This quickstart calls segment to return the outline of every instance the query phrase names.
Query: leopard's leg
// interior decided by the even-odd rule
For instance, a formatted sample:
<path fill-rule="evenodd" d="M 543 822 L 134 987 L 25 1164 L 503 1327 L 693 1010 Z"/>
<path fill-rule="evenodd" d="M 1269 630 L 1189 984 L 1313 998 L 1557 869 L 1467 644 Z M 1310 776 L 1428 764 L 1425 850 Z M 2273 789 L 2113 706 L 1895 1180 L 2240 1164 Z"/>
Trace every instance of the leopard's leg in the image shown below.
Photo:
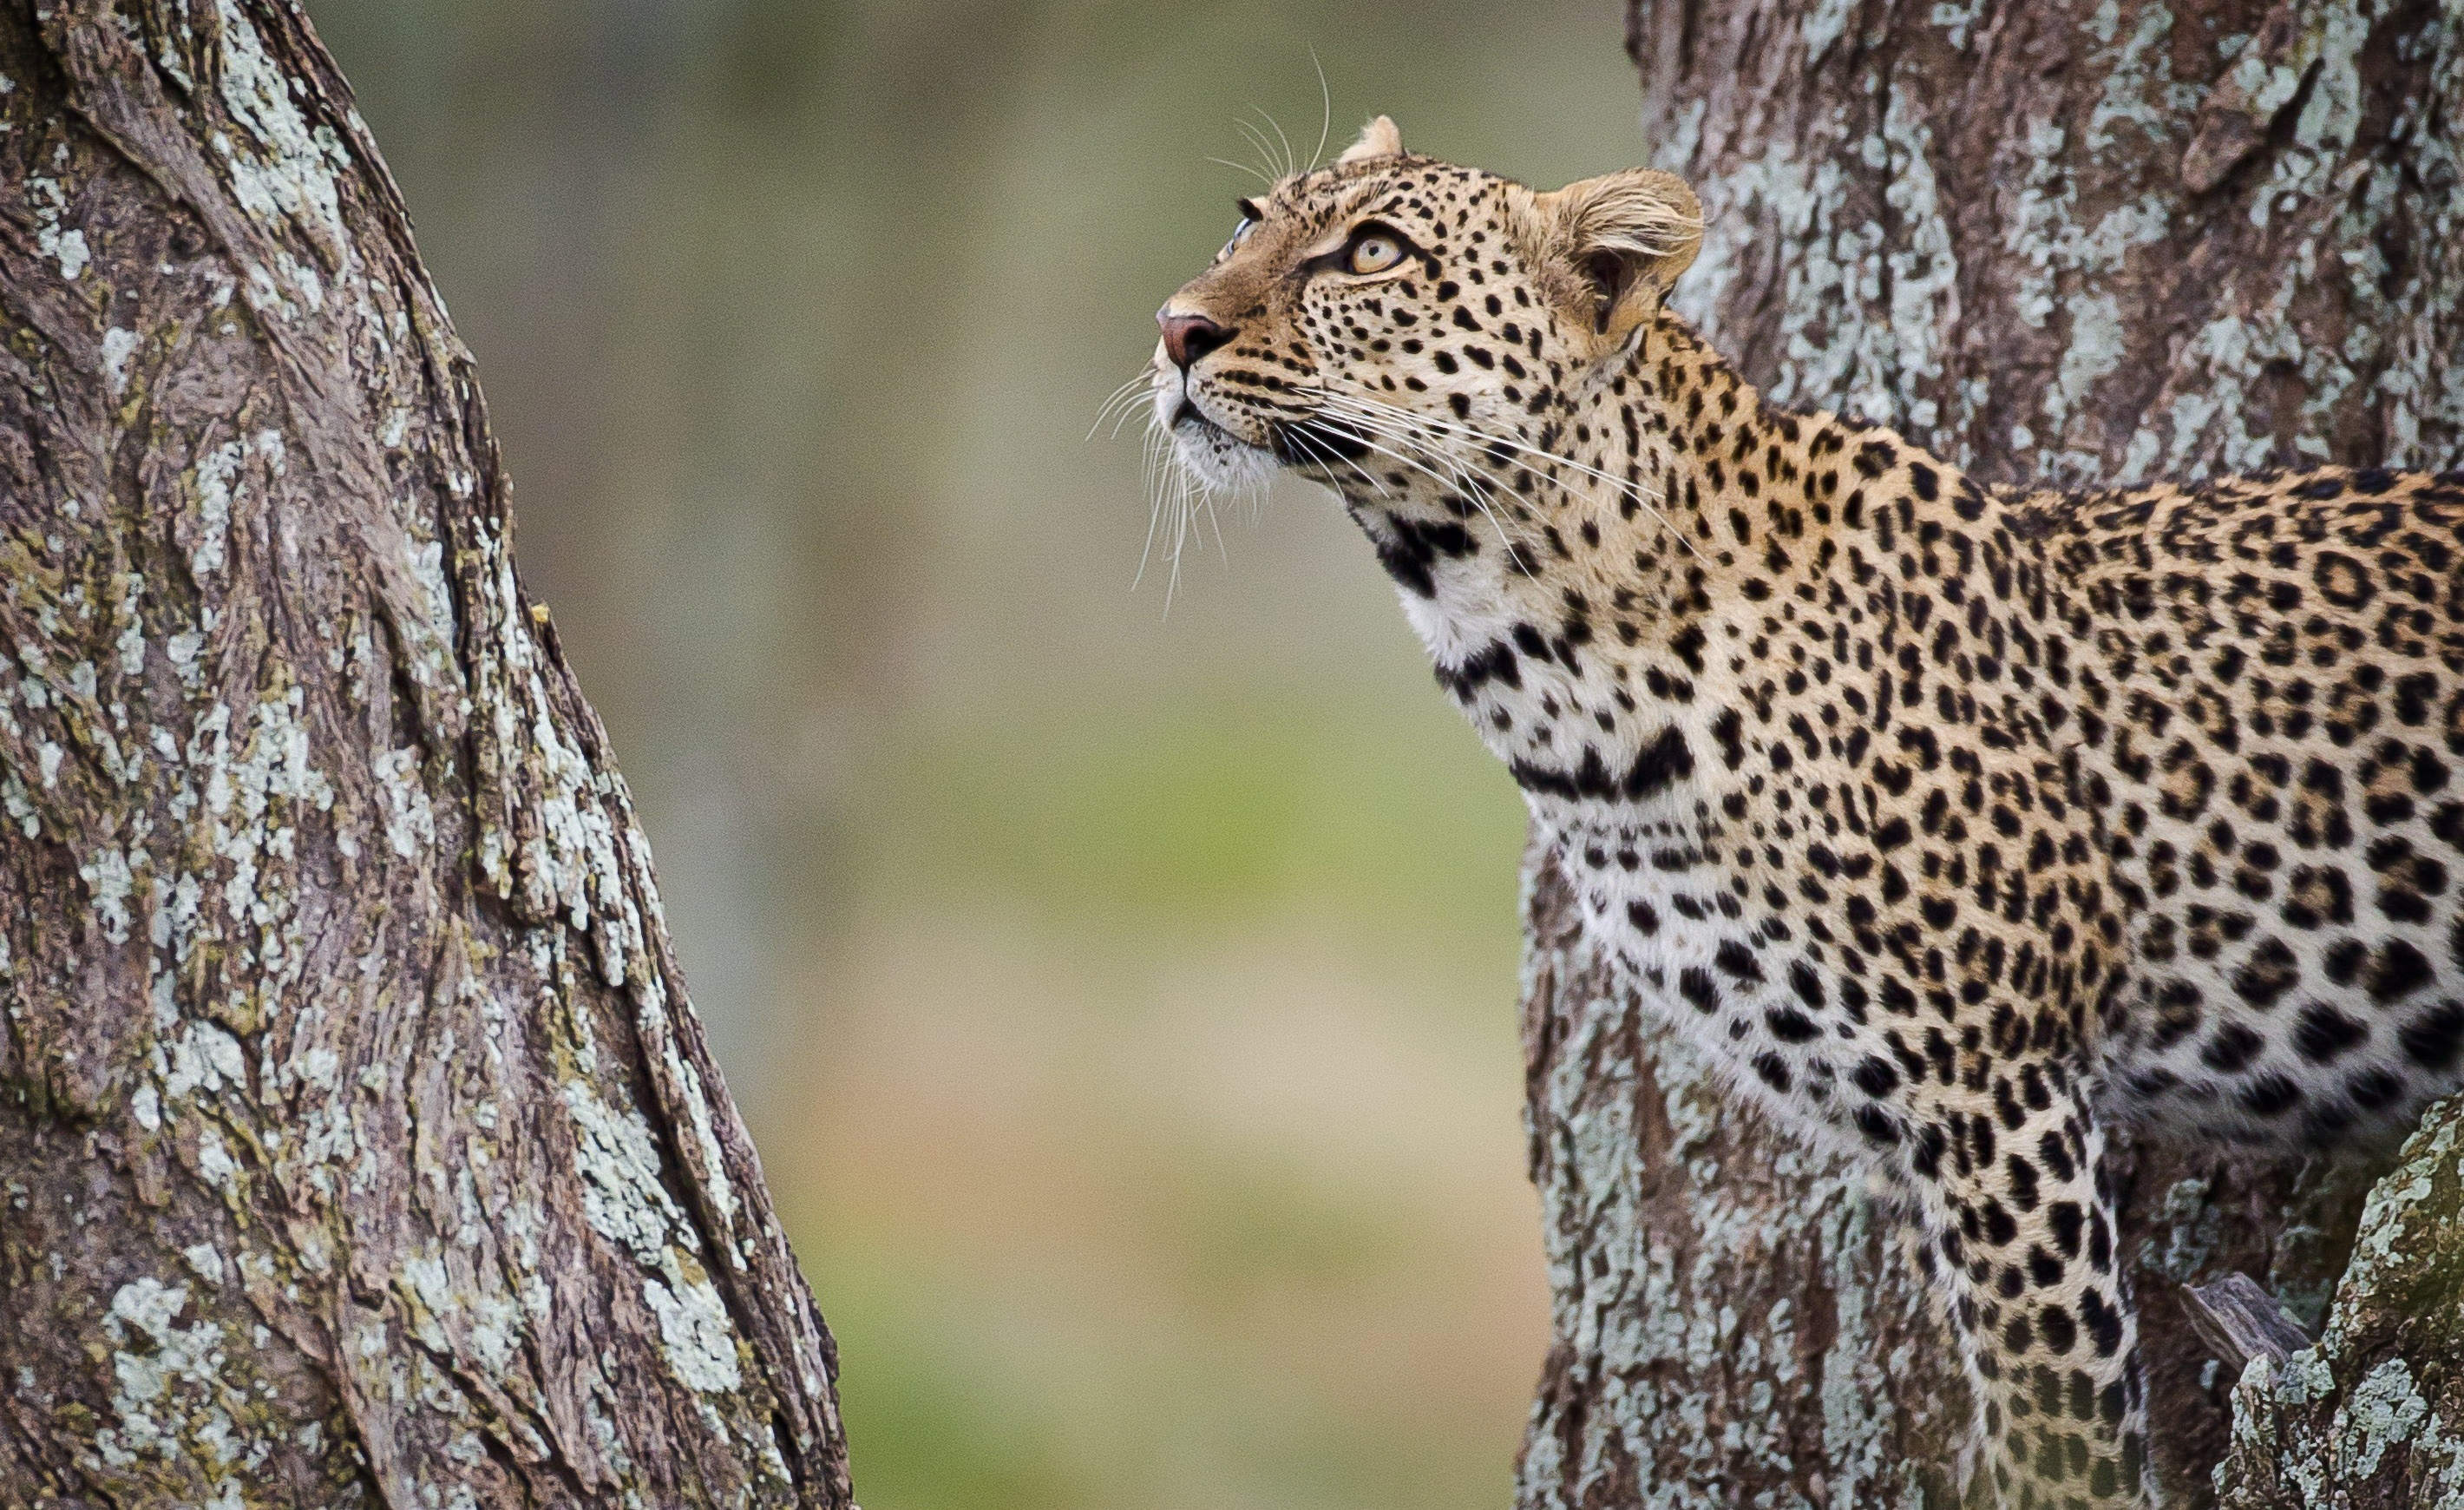
<path fill-rule="evenodd" d="M 1911 1086 L 1903 1163 L 1918 1209 L 1918 1261 L 1939 1288 L 1978 1407 L 1973 1459 L 1989 1502 L 2013 1510 L 2093 1509 L 2151 1504 L 2135 1316 L 2118 1253 L 2115 1196 L 2103 1166 L 2103 1140 L 2091 1110 L 2091 1087 L 2058 1056 L 2019 1053 L 1973 1055 L 1964 1075 Z"/>

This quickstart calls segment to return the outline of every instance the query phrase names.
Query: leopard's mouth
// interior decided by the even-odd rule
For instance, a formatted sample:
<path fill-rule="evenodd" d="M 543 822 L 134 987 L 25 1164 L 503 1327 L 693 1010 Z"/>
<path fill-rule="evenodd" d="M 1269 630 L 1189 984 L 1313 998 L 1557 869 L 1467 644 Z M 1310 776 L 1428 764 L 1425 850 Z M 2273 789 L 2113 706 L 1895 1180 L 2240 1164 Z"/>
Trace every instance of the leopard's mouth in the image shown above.
<path fill-rule="evenodd" d="M 1288 467 L 1318 469 L 1340 463 L 1355 463 L 1374 450 L 1370 442 L 1346 425 L 1329 419 L 1314 417 L 1298 421 L 1279 422 L 1270 428 L 1270 446 L 1277 458 Z"/>
<path fill-rule="evenodd" d="M 1206 411 L 1187 389 L 1167 396 L 1170 405 L 1168 426 L 1178 456 L 1198 477 L 1213 484 L 1254 484 L 1278 466 L 1324 480 L 1332 473 L 1353 469 L 1376 448 L 1348 424 L 1317 415 L 1295 419 L 1272 419 L 1262 422 L 1263 441 L 1250 439 Z"/>
<path fill-rule="evenodd" d="M 1184 393 L 1172 406 L 1168 426 L 1177 459 L 1190 474 L 1208 486 L 1243 489 L 1263 486 L 1276 468 L 1278 455 L 1269 447 L 1251 442 L 1209 415 Z"/>

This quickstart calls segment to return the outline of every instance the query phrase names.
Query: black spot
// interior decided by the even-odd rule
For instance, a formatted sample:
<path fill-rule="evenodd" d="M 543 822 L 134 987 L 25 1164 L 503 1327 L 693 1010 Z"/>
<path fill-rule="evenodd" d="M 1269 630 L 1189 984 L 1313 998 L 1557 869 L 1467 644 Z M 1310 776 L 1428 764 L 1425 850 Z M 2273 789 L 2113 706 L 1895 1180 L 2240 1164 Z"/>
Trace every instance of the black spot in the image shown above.
<path fill-rule="evenodd" d="M 1910 1157 L 1910 1166 L 1919 1175 L 1927 1180 L 1939 1179 L 1941 1161 L 1949 1147 L 1949 1140 L 1939 1124 L 1930 1124 L 1925 1127 Z"/>
<path fill-rule="evenodd" d="M 1879 1146 L 1897 1145 L 1902 1136 L 1898 1123 L 1878 1106 L 1867 1104 L 1857 1109 L 1852 1119 L 1861 1134 L 1871 1143 Z"/>
<path fill-rule="evenodd" d="M 2382 945 L 2370 965 L 2366 980 L 2366 988 L 2373 999 L 2383 1004 L 2398 1000 L 2431 982 L 2434 974 L 2429 961 L 2417 948 L 2404 939 L 2394 939 Z"/>
<path fill-rule="evenodd" d="M 2034 1210 L 2038 1203 L 2038 1174 L 2033 1163 L 2016 1154 L 2012 1154 L 2006 1162 L 2012 1202 L 2022 1211 Z"/>
<path fill-rule="evenodd" d="M 1477 553 L 1478 543 L 1461 523 L 1446 521 L 1427 522 L 1399 519 L 1389 520 L 1391 533 L 1373 539 L 1379 563 L 1396 582 L 1419 597 L 1434 598 L 1433 567 L 1438 557 L 1459 558 Z"/>
<path fill-rule="evenodd" d="M 2080 1320 L 2084 1322 L 2100 1357 L 2112 1357 L 2120 1348 L 2123 1328 L 2122 1314 L 2106 1302 L 2100 1291 L 2091 1288 L 2084 1291 L 2079 1299 Z"/>
<path fill-rule="evenodd" d="M 2260 1035 L 2246 1026 L 2236 1022 L 2224 1024 L 2211 1036 L 2201 1052 L 2201 1060 L 2216 1072 L 2227 1074 L 2237 1073 L 2254 1061 L 2264 1048 L 2264 1041 Z"/>
<path fill-rule="evenodd" d="M 2314 583 L 2323 597 L 2337 607 L 2350 611 L 2365 608 L 2375 592 L 2369 570 L 2361 563 L 2340 552 L 2328 551 L 2321 554 L 2314 566 Z"/>
<path fill-rule="evenodd" d="M 1935 501 L 1939 496 L 1938 476 L 1932 468 L 1921 462 L 1911 463 L 1909 471 L 1910 482 L 1918 500 L 1928 502 Z"/>
<path fill-rule="evenodd" d="M 1790 1089 L 1792 1081 L 1790 1073 L 1785 1063 L 1777 1054 L 1768 1051 L 1753 1057 L 1752 1066 L 1758 1077 L 1776 1091 L 1785 1093 Z"/>
<path fill-rule="evenodd" d="M 1678 987 L 1680 994 L 1700 1011 L 1709 1013 L 1717 1010 L 1720 1004 L 1720 994 L 1714 981 L 1707 971 L 1698 966 L 1689 966 L 1680 973 Z"/>
<path fill-rule="evenodd" d="M 2235 991 L 2244 1001 L 2260 1010 L 2268 1009 L 2300 980 L 2299 963 L 2290 948 L 2279 940 L 2270 938 L 2258 945 L 2233 978 Z"/>
<path fill-rule="evenodd" d="M 1765 979 L 1754 953 L 1742 942 L 1731 939 L 1723 942 L 1715 952 L 1714 963 L 1725 972 L 1743 981 L 1759 982 Z"/>
<path fill-rule="evenodd" d="M 1745 753 L 1742 733 L 1742 721 L 1738 710 L 1732 707 L 1721 714 L 1711 726 L 1710 732 L 1720 745 L 1724 764 L 1727 769 L 1734 770 L 1742 764 Z"/>
<path fill-rule="evenodd" d="M 1671 724 L 1657 740 L 1639 754 L 1623 784 L 1625 797 L 1630 801 L 1640 800 L 1691 774 L 1695 766 L 1690 749 L 1681 731 Z"/>
<path fill-rule="evenodd" d="M 2346 1083 L 2345 1093 L 2355 1105 L 2365 1111 L 2379 1111 L 2393 1103 L 2403 1091 L 2403 1082 L 2391 1073 L 2382 1068 L 2374 1068 L 2353 1076 Z"/>
<path fill-rule="evenodd" d="M 2392 685 L 2395 714 L 2400 722 L 2408 726 L 2418 726 L 2426 722 L 2429 718 L 2438 691 L 2438 678 L 2431 673 L 2414 673 L 2397 678 Z"/>
<path fill-rule="evenodd" d="M 1772 1035 L 1785 1042 L 1799 1043 L 1810 1041 L 1819 1035 L 1820 1030 L 1813 1021 L 1793 1008 L 1779 1007 L 1765 1012 L 1765 1024 Z"/>
<path fill-rule="evenodd" d="M 2367 946 L 2359 940 L 2347 938 L 2338 941 L 2327 949 L 2323 958 L 2323 970 L 2330 981 L 2341 986 L 2349 986 L 2358 980 L 2368 956 Z"/>
<path fill-rule="evenodd" d="M 2048 1210 L 2048 1219 L 2052 1232 L 2063 1257 L 2076 1258 L 2079 1254 L 2084 1216 L 2080 1207 L 2072 1201 L 2056 1202 Z"/>
<path fill-rule="evenodd" d="M 2326 1064 L 2366 1040 L 2369 1033 L 2365 1026 L 2325 1003 L 2314 1003 L 2303 1009 L 2294 1039 L 2295 1047 L 2303 1058 L 2314 1064 Z"/>
<path fill-rule="evenodd" d="M 1879 1056 L 1869 1055 L 1859 1062 L 1849 1077 L 1852 1083 L 1869 1097 L 1880 1099 L 1887 1096 L 1900 1085 L 1900 1076 L 1891 1064 Z"/>
<path fill-rule="evenodd" d="M 1661 924 L 1660 917 L 1647 901 L 1638 899 L 1627 902 L 1626 912 L 1629 922 L 1642 935 L 1651 936 L 1657 933 Z"/>
<path fill-rule="evenodd" d="M 2287 922 L 2299 928 L 2311 929 L 2329 923 L 2349 924 L 2354 917 L 2351 887 L 2343 871 L 2333 866 L 2298 866 L 2288 877 L 2288 896 L 2282 910 Z"/>
<path fill-rule="evenodd" d="M 2276 1117 L 2301 1100 L 2302 1090 L 2289 1077 L 2279 1073 L 2270 1073 L 2255 1079 L 2239 1094 L 2240 1103 L 2254 1115 L 2264 1118 Z"/>
<path fill-rule="evenodd" d="M 2040 1311 L 2037 1325 L 2049 1351 L 2057 1356 L 2066 1355 L 2077 1343 L 2078 1330 L 2075 1322 L 2067 1310 L 2058 1304 L 2049 1304 Z"/>
<path fill-rule="evenodd" d="M 2453 1066 L 2464 1045 L 2464 1003 L 2445 1001 L 2420 1015 L 2404 1029 L 2398 1038 L 2408 1056 L 2425 1068 L 2443 1072 Z"/>
<path fill-rule="evenodd" d="M 1705 634 L 1699 625 L 1689 624 L 1670 640 L 1669 648 L 1698 676 L 1705 670 L 1704 651 L 1707 642 Z"/>
<path fill-rule="evenodd" d="M 2039 1158 L 2057 1182 L 2066 1183 L 2075 1178 L 2077 1170 L 2062 1136 L 2058 1131 L 2047 1131 L 2040 1140 L 2037 1152 Z"/>
<path fill-rule="evenodd" d="M 1509 762 L 1509 773 L 1524 789 L 1571 801 L 1578 799 L 1641 801 L 1692 773 L 1694 766 L 1690 749 L 1682 734 L 1673 724 L 1641 750 L 1622 777 L 1610 772 L 1595 747 L 1587 746 L 1575 769 L 1570 771 L 1545 766 L 1519 757 Z"/>
<path fill-rule="evenodd" d="M 1459 666 L 1450 670 L 1441 664 L 1435 673 L 1440 683 L 1459 700 L 1467 702 L 1480 687 L 1492 680 L 1517 691 L 1522 687 L 1518 659 L 1513 648 L 1503 640 L 1497 640 L 1468 657 Z"/>

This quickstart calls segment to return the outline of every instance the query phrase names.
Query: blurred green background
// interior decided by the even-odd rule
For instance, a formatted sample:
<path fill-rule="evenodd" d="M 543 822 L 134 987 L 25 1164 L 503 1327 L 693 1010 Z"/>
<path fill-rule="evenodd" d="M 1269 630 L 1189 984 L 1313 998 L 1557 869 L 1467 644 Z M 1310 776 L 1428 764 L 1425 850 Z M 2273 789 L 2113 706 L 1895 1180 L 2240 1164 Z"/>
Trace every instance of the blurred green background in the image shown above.
<path fill-rule="evenodd" d="M 480 366 L 516 485 L 520 564 L 606 721 L 653 841 L 681 953 L 842 1353 L 856 1483 L 868 1510 L 1260 1510 L 1502 1505 L 1547 1326 L 1534 1199 L 1523 1175 L 1514 1002 L 1520 801 L 1438 693 L 1364 544 L 1313 490 L 1293 484 L 1209 535 L 1168 607 L 1157 569 L 1133 590 L 1148 521 L 1135 433 L 1083 439 L 1103 397 L 1148 358 L 1154 308 L 1221 242 L 1252 151 L 1234 122 L 1270 114 L 1307 155 L 1318 138 L 1322 60 L 1339 148 L 1370 112 L 1394 112 L 1416 146 L 1549 184 L 1645 160 L 1617 1 L 1135 5 L 1089 0 L 309 0 L 413 207 L 424 253 Z"/>

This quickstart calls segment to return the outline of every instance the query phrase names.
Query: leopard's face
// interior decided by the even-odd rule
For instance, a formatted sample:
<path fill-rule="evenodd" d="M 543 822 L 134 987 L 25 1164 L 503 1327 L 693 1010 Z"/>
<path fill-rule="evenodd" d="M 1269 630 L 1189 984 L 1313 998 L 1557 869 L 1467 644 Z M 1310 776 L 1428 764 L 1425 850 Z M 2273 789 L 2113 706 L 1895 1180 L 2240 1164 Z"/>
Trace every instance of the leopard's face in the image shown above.
<path fill-rule="evenodd" d="M 1235 487 L 1261 482 L 1280 465 L 1340 487 L 1397 471 L 1444 486 L 1440 456 L 1456 446 L 1527 434 L 1618 351 L 1693 247 L 1693 197 L 1667 174 L 1620 174 L 1546 195 L 1493 174 L 1408 154 L 1383 117 L 1332 166 L 1284 179 L 1265 194 L 1240 202 L 1242 220 L 1210 267 L 1164 304 L 1152 373 L 1154 409 L 1182 465 L 1203 484 Z M 1639 178 L 1654 192 L 1639 206 L 1631 189 Z"/>

